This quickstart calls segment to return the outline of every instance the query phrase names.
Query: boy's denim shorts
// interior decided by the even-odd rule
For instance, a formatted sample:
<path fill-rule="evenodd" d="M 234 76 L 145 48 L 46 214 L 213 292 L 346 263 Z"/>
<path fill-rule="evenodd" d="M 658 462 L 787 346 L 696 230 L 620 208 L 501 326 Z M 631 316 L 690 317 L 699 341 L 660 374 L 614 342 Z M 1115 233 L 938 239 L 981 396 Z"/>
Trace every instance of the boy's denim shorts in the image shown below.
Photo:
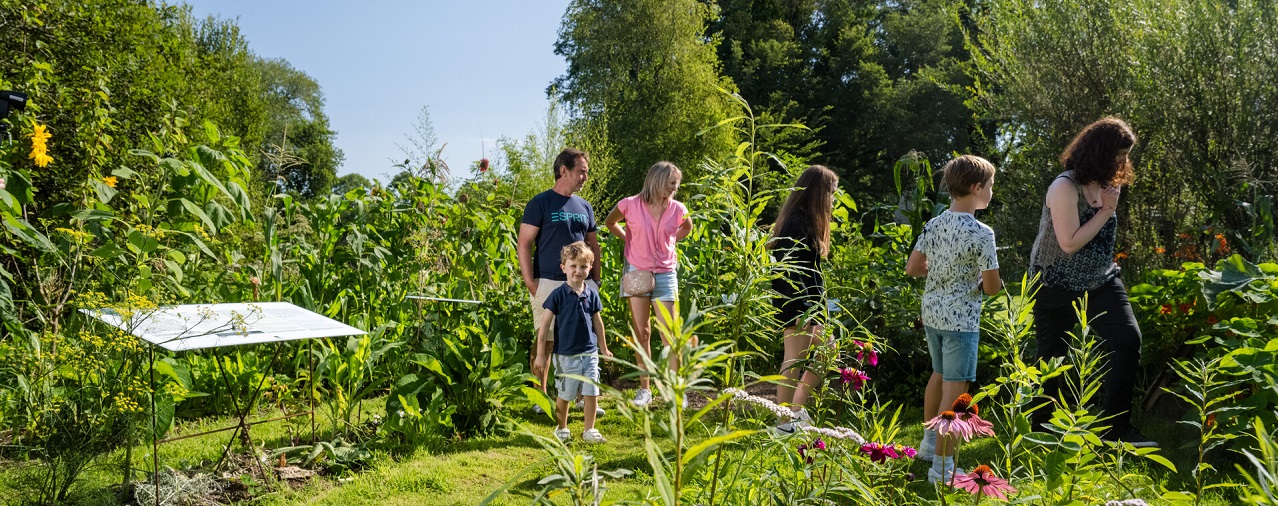
<path fill-rule="evenodd" d="M 555 384 L 558 398 L 570 402 L 574 401 L 578 395 L 585 396 L 598 396 L 600 392 L 597 384 L 600 377 L 599 358 L 596 353 L 574 355 L 554 355 L 554 366 L 557 372 Z M 594 382 L 588 382 L 575 378 L 568 378 L 563 375 L 574 375 L 588 378 Z"/>
<path fill-rule="evenodd" d="M 950 382 L 970 382 L 975 381 L 978 356 L 979 332 L 969 332 L 941 330 L 925 326 L 925 331 L 933 370 L 942 374 L 943 381 Z"/>
<path fill-rule="evenodd" d="M 625 292 L 624 287 L 621 288 L 621 297 L 642 296 L 649 297 L 654 300 L 670 302 L 676 301 L 678 291 L 676 271 L 662 273 L 654 273 L 654 287 L 652 291 L 648 293 L 630 294 Z M 622 276 L 629 271 L 637 270 L 633 266 L 626 262 L 623 268 Z"/>

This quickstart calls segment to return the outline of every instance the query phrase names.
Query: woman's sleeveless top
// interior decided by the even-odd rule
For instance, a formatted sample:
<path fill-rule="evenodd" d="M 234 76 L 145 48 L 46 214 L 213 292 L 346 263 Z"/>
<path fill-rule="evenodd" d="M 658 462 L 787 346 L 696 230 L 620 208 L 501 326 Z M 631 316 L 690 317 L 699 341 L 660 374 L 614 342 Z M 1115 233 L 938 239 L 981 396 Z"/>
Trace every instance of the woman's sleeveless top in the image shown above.
<path fill-rule="evenodd" d="M 1045 202 L 1043 207 L 1038 234 L 1033 246 L 1030 259 L 1030 276 L 1040 275 L 1040 283 L 1051 288 L 1079 292 L 1096 289 L 1118 276 L 1120 269 L 1114 261 L 1116 240 L 1117 221 L 1116 216 L 1110 216 L 1102 228 L 1087 244 L 1072 254 L 1065 253 L 1059 244 L 1049 209 Z M 1083 193 L 1082 188 L 1068 171 L 1057 177 L 1069 179 L 1074 185 L 1078 193 L 1078 215 L 1080 225 L 1085 224 L 1101 210 L 1091 206 Z"/>

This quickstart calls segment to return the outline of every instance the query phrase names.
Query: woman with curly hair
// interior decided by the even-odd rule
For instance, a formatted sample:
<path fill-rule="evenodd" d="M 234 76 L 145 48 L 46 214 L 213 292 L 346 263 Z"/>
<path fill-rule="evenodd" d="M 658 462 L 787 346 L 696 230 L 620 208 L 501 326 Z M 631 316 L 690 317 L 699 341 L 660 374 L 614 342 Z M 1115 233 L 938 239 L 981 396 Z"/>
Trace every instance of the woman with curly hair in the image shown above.
<path fill-rule="evenodd" d="M 1065 356 L 1069 348 L 1068 335 L 1079 323 L 1073 304 L 1086 295 L 1088 316 L 1093 319 L 1090 328 L 1107 354 L 1102 409 L 1107 419 L 1101 423 L 1110 426 L 1101 439 L 1129 443 L 1139 447 L 1158 446 L 1130 425 L 1134 386 L 1140 358 L 1141 332 L 1131 308 L 1118 265 L 1114 262 L 1117 224 L 1115 213 L 1123 186 L 1133 181 L 1133 168 L 1128 156 L 1137 139 L 1132 129 L 1121 119 L 1112 116 L 1100 119 L 1080 131 L 1059 158 L 1064 170 L 1049 186 L 1031 256 L 1030 274 L 1039 276 L 1040 285 L 1034 308 L 1039 359 Z M 1040 429 L 1049 419 L 1053 406 L 1049 404 L 1033 413 L 1033 420 Z M 1061 402 L 1060 378 L 1047 382 L 1046 391 L 1057 403 Z"/>

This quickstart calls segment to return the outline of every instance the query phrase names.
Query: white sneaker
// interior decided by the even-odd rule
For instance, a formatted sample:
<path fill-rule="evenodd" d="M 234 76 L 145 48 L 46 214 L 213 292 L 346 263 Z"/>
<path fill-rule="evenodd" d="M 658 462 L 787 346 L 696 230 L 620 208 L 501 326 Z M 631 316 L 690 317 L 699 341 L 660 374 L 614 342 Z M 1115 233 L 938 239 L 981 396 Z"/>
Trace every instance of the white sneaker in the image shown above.
<path fill-rule="evenodd" d="M 606 442 L 606 440 L 597 429 L 592 428 L 584 432 L 582 436 L 582 440 L 588 443 L 602 443 Z"/>
<path fill-rule="evenodd" d="M 793 434 L 804 427 L 808 427 L 812 425 L 812 421 L 805 409 L 801 408 L 799 411 L 795 411 L 790 421 L 783 422 L 776 425 L 773 430 L 780 435 L 788 435 Z"/>
<path fill-rule="evenodd" d="M 954 469 L 946 469 L 946 472 L 942 474 L 934 467 L 930 467 L 928 473 L 928 482 L 934 484 L 939 482 L 944 485 L 948 485 L 956 474 L 961 475 L 966 473 L 966 471 L 960 468 Z"/>
<path fill-rule="evenodd" d="M 651 403 L 652 399 L 652 395 L 649 389 L 641 388 L 636 391 L 635 398 L 631 401 L 631 404 L 637 407 L 645 407 Z"/>
<path fill-rule="evenodd" d="M 544 414 L 545 412 L 539 404 L 534 404 L 533 407 L 533 412 L 536 414 Z"/>
<path fill-rule="evenodd" d="M 598 403 L 596 406 L 596 417 L 602 417 L 607 412 L 603 408 L 598 406 Z M 576 402 L 575 406 L 580 409 L 584 409 L 584 399 L 579 398 Z"/>
<path fill-rule="evenodd" d="M 800 408 L 800 410 L 794 412 L 794 424 L 799 428 L 812 426 L 812 420 L 805 408 Z"/>
<path fill-rule="evenodd" d="M 555 437 L 562 442 L 566 443 L 571 440 L 571 434 L 570 430 L 566 428 L 556 429 L 554 432 Z"/>

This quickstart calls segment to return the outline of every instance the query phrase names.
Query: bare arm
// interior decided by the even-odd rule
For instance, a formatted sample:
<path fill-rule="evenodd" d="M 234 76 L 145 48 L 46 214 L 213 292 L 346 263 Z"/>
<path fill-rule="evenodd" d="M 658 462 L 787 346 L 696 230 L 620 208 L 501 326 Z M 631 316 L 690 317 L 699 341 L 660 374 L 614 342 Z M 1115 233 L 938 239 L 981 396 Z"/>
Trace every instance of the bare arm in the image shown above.
<path fill-rule="evenodd" d="M 605 218 L 605 226 L 614 236 L 619 238 L 624 244 L 628 238 L 626 231 L 623 227 L 620 226 L 620 222 L 624 221 L 624 215 L 619 209 L 619 207 L 615 207 Z"/>
<path fill-rule="evenodd" d="M 517 253 L 520 269 L 525 286 L 531 295 L 535 296 L 537 288 L 537 281 L 535 275 L 535 269 L 533 263 L 532 248 L 539 231 L 539 227 L 527 224 L 521 224 L 517 241 Z"/>
<path fill-rule="evenodd" d="M 593 325 L 597 335 L 600 354 L 609 357 L 613 356 L 611 352 L 608 350 L 606 342 L 606 333 L 604 329 L 601 313 L 597 312 L 593 314 Z"/>
<path fill-rule="evenodd" d="M 1003 284 L 998 269 L 992 269 L 990 270 L 982 271 L 981 275 L 982 279 L 982 285 L 984 292 L 988 295 L 993 296 L 999 293 L 1003 288 Z"/>
<path fill-rule="evenodd" d="M 682 240 L 688 236 L 692 230 L 692 221 L 690 216 L 685 216 L 675 236 L 677 241 Z"/>
<path fill-rule="evenodd" d="M 920 251 L 913 250 L 908 260 L 905 271 L 908 275 L 918 277 L 926 277 L 928 273 L 928 264 L 926 255 Z"/>
<path fill-rule="evenodd" d="M 1102 194 L 1102 207 L 1088 222 L 1080 224 L 1077 211 L 1078 195 L 1074 185 L 1070 180 L 1060 178 L 1050 186 L 1047 196 L 1047 202 L 1057 240 L 1063 252 L 1073 254 L 1093 239 L 1116 209 L 1120 190 L 1116 188 L 1106 188 Z"/>
<path fill-rule="evenodd" d="M 584 242 L 590 247 L 594 255 L 594 259 L 591 270 L 590 278 L 598 283 L 601 279 L 601 251 L 596 232 L 587 232 Z"/>

